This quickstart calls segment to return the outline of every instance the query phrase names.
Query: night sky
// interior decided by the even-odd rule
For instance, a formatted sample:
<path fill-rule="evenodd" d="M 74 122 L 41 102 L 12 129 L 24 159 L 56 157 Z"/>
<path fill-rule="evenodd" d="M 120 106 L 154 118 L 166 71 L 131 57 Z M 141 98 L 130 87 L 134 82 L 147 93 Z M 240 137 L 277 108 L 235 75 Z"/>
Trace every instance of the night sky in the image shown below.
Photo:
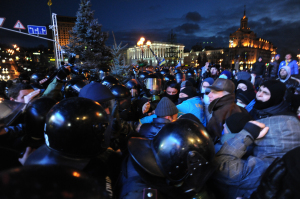
<path fill-rule="evenodd" d="M 195 43 L 201 43 L 203 47 L 207 45 L 215 47 L 228 47 L 229 38 L 229 34 L 234 32 L 240 27 L 240 20 L 244 13 L 244 5 L 246 5 L 246 15 L 248 18 L 248 27 L 257 34 L 257 36 L 268 40 L 278 48 L 278 52 L 285 52 L 300 53 L 300 0 L 254 0 L 248 1 L 242 0 L 180 0 L 91 0 L 92 8 L 99 23 L 103 25 L 102 30 L 110 32 L 110 37 L 106 44 L 111 46 L 113 41 L 111 32 L 114 31 L 116 37 L 117 43 L 122 42 L 130 46 L 135 45 L 141 36 L 152 41 L 166 41 L 172 29 L 177 35 L 177 42 L 184 44 L 186 49 L 190 49 Z M 47 4 L 48 0 L 0 0 L 0 17 L 7 18 L 2 27 L 14 29 L 12 28 L 19 19 L 27 29 L 27 25 L 45 25 L 50 24 L 50 12 Z M 40 44 L 48 45 L 42 40 L 37 39 L 10 32 L 0 29 L 0 43 L 11 44 L 16 43 L 22 46 L 36 46 Z M 68 16 L 75 16 L 78 9 L 80 0 L 52 0 L 51 11 L 59 15 Z M 29 32 L 26 30 L 22 32 Z"/>

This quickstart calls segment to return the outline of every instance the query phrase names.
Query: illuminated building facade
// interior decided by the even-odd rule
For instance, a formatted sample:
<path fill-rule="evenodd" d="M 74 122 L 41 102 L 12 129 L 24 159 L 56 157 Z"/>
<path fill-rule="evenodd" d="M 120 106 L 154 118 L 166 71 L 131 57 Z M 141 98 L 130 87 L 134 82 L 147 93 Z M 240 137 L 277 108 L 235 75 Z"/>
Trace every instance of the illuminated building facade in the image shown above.
<path fill-rule="evenodd" d="M 150 46 L 151 50 L 145 45 L 141 48 L 140 47 L 136 45 L 127 49 L 127 63 L 130 64 L 137 64 L 137 61 L 142 59 L 148 62 L 148 65 L 157 66 L 158 62 L 157 60 L 151 51 L 152 50 L 157 57 L 160 62 L 164 59 L 165 59 L 168 65 L 172 65 L 176 64 L 180 61 L 182 65 L 184 61 L 184 45 L 165 42 L 158 42 L 154 41 Z M 142 48 L 144 52 L 142 54 Z"/>
<path fill-rule="evenodd" d="M 59 38 L 59 42 L 61 46 L 64 46 L 68 44 L 69 42 L 70 35 L 69 32 L 75 25 L 76 17 L 75 17 L 57 16 L 58 32 Z"/>
<path fill-rule="evenodd" d="M 263 58 L 263 62 L 269 63 L 274 57 L 276 53 L 276 49 L 271 42 L 261 38 L 257 38 L 256 34 L 248 28 L 248 19 L 244 10 L 244 16 L 241 18 L 240 27 L 235 33 L 230 34 L 229 45 L 229 57 L 233 65 L 238 61 L 240 65 L 240 69 L 245 68 L 251 68 L 253 63 L 255 63 L 260 56 Z"/>
<path fill-rule="evenodd" d="M 185 66 L 191 66 L 193 67 L 204 66 L 206 61 L 210 62 L 211 63 L 217 64 L 226 68 L 230 68 L 231 64 L 231 62 L 229 59 L 229 50 L 228 48 L 224 48 L 222 49 L 218 49 L 208 50 L 204 49 L 201 51 L 193 51 L 185 53 L 184 54 L 184 62 Z M 201 59 L 201 63 L 198 63 L 198 60 L 200 54 Z"/>

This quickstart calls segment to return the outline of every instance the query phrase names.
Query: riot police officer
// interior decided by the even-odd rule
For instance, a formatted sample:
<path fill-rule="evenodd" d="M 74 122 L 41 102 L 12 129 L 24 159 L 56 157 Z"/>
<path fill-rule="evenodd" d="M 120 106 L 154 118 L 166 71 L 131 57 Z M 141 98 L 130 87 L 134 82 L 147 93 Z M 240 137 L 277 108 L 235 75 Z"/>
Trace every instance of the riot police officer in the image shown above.
<path fill-rule="evenodd" d="M 212 141 L 205 129 L 203 125 L 188 119 L 179 119 L 175 122 L 166 124 L 152 140 L 145 138 L 134 138 L 129 139 L 128 148 L 130 155 L 124 161 L 125 163 L 122 172 L 120 184 L 120 194 L 119 198 L 125 199 L 130 198 L 130 199 L 146 198 L 195 198 L 207 195 L 204 187 L 208 179 L 216 168 L 214 161 L 214 146 Z"/>
<path fill-rule="evenodd" d="M 103 185 L 107 185 L 107 181 L 112 182 L 116 180 L 118 173 L 117 162 L 110 163 L 111 158 L 109 157 L 115 156 L 115 153 L 104 153 L 110 144 L 111 134 L 111 124 L 108 116 L 100 104 L 92 100 L 78 97 L 68 98 L 61 101 L 52 108 L 47 115 L 45 125 L 45 130 L 44 134 L 45 140 L 45 144 L 32 153 L 25 162 L 25 165 L 64 165 L 87 172 L 97 178 Z M 99 154 L 106 158 L 98 158 Z M 114 162 L 118 160 L 113 157 Z"/>

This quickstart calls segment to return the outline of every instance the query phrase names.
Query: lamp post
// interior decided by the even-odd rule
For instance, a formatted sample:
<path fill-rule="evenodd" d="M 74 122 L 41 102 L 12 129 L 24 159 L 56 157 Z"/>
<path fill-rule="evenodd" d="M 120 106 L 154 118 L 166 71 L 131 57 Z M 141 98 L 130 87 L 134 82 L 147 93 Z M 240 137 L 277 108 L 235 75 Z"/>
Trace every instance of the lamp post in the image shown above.
<path fill-rule="evenodd" d="M 145 38 L 143 37 L 142 36 L 138 42 L 137 41 L 137 46 L 141 49 L 142 55 L 142 62 L 143 60 L 143 56 L 145 48 L 144 47 Z M 149 48 L 151 44 L 151 42 L 149 39 L 146 43 L 147 47 Z"/>
<path fill-rule="evenodd" d="M 142 54 L 141 65 L 139 65 L 143 67 L 145 65 L 143 61 L 144 51 L 146 48 L 147 45 L 147 48 L 150 48 L 151 43 L 149 39 L 146 43 L 146 46 L 144 45 L 145 39 L 144 37 L 141 37 L 139 41 L 138 40 L 137 45 L 141 50 Z"/>

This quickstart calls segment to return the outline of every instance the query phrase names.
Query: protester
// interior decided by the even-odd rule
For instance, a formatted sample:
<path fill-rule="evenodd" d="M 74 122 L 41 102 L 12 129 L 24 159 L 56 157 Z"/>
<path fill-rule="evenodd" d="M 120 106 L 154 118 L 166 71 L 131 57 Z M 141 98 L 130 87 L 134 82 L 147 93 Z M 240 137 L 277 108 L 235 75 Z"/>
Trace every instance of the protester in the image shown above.
<path fill-rule="evenodd" d="M 284 66 L 286 66 L 290 67 L 291 71 L 291 75 L 297 75 L 299 74 L 298 65 L 296 60 L 292 60 L 291 58 L 292 58 L 291 54 L 287 54 L 285 57 L 285 60 L 280 63 L 278 71 L 278 76 L 279 74 L 280 69 Z"/>
<path fill-rule="evenodd" d="M 262 62 L 262 58 L 261 55 L 258 59 L 258 61 L 254 63 L 252 69 L 252 73 L 255 77 L 257 80 L 257 78 L 261 78 L 265 76 L 266 71 L 266 67 L 264 62 Z"/>
<path fill-rule="evenodd" d="M 238 112 L 246 112 L 246 110 L 240 107 L 235 104 L 235 97 L 234 92 L 235 88 L 234 84 L 231 80 L 219 78 L 212 85 L 207 88 L 211 88 L 211 91 L 208 95 L 210 102 L 209 108 L 209 112 L 213 114 L 207 125 L 207 128 L 208 132 L 213 139 L 216 140 L 220 137 L 223 130 L 223 123 L 224 125 L 226 119 L 231 115 Z"/>
<path fill-rule="evenodd" d="M 280 55 L 278 54 L 275 55 L 275 60 L 272 62 L 270 64 L 268 68 L 268 77 L 272 79 L 276 79 L 278 76 L 277 74 L 279 65 L 280 63 L 279 64 Z"/>

